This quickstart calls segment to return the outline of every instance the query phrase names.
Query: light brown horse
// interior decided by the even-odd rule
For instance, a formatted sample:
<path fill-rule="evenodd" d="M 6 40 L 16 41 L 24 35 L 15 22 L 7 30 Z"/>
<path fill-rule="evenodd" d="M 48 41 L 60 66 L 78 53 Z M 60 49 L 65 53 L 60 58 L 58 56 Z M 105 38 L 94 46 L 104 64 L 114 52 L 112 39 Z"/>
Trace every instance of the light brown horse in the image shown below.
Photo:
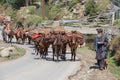
<path fill-rule="evenodd" d="M 75 62 L 76 58 L 76 52 L 78 45 L 82 44 L 81 45 L 84 43 L 83 36 L 78 34 L 77 31 L 72 31 L 70 35 L 68 36 L 69 42 L 69 46 L 71 50 L 71 60 L 74 60 Z"/>
<path fill-rule="evenodd" d="M 9 30 L 5 28 L 3 31 L 4 35 L 5 33 L 8 39 L 7 38 L 7 42 L 10 42 L 11 43 L 14 36 L 14 34 L 15 34 L 13 29 L 9 29 Z"/>
<path fill-rule="evenodd" d="M 17 29 L 15 35 L 17 43 L 20 44 L 20 43 L 24 44 L 25 38 L 25 33 L 23 29 L 21 28 L 19 29 Z"/>
<path fill-rule="evenodd" d="M 13 37 L 14 39 L 15 32 L 14 34 L 14 29 L 10 29 L 8 33 L 7 32 L 8 38 L 8 42 L 10 42 L 11 44 Z"/>

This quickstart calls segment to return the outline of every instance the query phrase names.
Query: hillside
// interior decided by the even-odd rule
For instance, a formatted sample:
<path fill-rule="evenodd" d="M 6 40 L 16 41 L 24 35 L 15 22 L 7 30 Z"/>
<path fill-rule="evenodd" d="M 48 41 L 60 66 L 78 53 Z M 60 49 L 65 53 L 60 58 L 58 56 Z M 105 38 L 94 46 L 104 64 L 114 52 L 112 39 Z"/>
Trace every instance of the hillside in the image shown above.
<path fill-rule="evenodd" d="M 90 5 L 88 4 L 93 5 L 96 7 L 92 9 L 96 9 L 96 13 L 99 14 L 105 12 L 106 12 L 107 8 L 109 8 L 109 0 L 77 0 L 73 1 L 73 0 L 72 1 L 67 4 L 67 5 L 60 7 L 57 6 L 61 6 L 62 2 L 61 4 L 57 4 L 56 6 L 51 6 L 51 9 L 50 10 L 53 14 L 55 10 L 55 13 L 53 18 L 58 19 L 77 19 L 82 18 L 88 16 L 90 16 L 88 15 L 90 14 L 86 15 L 86 6 Z M 91 3 L 93 4 L 88 3 L 92 1 L 93 1 L 95 4 Z"/>
<path fill-rule="evenodd" d="M 25 24 L 27 24 L 27 25 L 38 25 L 38 23 L 42 22 L 43 20 L 42 18 L 43 18 L 43 14 L 42 13 L 44 13 L 44 15 L 45 17 L 44 17 L 44 20 L 48 19 L 47 20 L 60 20 L 60 19 L 66 19 L 69 20 L 69 19 L 80 19 L 80 18 L 88 17 L 88 16 L 94 16 L 104 12 L 106 12 L 107 8 L 109 7 L 109 0 L 66 0 L 65 2 L 64 0 L 56 0 L 56 1 L 55 0 L 45 0 L 45 5 L 44 5 L 44 12 L 43 11 L 42 9 L 43 9 L 43 7 L 42 7 L 42 2 L 40 2 L 39 0 L 34 0 L 34 2 L 32 2 L 32 4 L 29 4 L 29 5 L 25 6 L 25 3 L 23 2 L 23 3 L 21 3 L 21 5 L 19 6 L 19 5 L 17 5 L 18 3 L 15 3 L 15 1 L 17 2 L 19 2 L 19 0 L 11 0 L 11 1 L 14 1 L 14 6 L 13 3 L 12 4 L 6 4 L 5 2 L 4 4 L 0 4 L 0 7 L 2 7 L 0 8 L 0 14 L 3 14 L 4 13 L 5 15 L 8 15 L 11 16 L 12 18 L 14 18 L 15 21 L 15 23 L 16 21 L 21 21 L 21 22 L 24 22 Z M 15 5 L 17 5 L 17 8 L 15 7 Z M 23 7 L 22 5 L 24 5 Z M 34 18 L 34 20 L 32 20 Z M 18 7 L 20 7 L 18 8 Z M 34 17 L 36 17 L 34 18 Z M 28 20 L 26 21 L 26 20 Z M 36 18 L 36 19 L 35 19 Z"/>

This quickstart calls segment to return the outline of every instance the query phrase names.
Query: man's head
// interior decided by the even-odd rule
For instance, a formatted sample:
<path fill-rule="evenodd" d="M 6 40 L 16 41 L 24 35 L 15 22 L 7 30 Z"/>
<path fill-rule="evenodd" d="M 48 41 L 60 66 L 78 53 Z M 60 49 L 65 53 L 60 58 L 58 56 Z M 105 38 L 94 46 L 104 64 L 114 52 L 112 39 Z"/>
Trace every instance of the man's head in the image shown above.
<path fill-rule="evenodd" d="M 96 28 L 97 33 L 102 33 L 103 31 L 103 29 L 102 28 L 98 28 L 97 30 Z"/>

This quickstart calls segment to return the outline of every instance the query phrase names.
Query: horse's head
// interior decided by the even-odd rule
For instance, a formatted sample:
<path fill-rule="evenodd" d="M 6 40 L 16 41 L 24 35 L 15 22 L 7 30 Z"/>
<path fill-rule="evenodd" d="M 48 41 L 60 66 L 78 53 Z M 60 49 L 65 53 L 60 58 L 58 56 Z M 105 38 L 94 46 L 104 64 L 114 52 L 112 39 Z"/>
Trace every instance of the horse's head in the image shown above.
<path fill-rule="evenodd" d="M 74 45 L 76 43 L 77 39 L 76 35 L 72 34 L 71 39 L 71 41 Z"/>

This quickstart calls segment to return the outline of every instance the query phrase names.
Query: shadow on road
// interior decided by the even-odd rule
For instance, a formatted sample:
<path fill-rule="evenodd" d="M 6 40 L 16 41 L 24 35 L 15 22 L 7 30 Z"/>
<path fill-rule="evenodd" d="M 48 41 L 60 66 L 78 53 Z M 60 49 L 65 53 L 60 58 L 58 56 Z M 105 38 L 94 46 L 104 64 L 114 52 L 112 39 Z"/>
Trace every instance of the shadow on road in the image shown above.
<path fill-rule="evenodd" d="M 94 66 L 90 66 L 90 69 L 99 69 L 99 67 L 95 65 Z"/>

